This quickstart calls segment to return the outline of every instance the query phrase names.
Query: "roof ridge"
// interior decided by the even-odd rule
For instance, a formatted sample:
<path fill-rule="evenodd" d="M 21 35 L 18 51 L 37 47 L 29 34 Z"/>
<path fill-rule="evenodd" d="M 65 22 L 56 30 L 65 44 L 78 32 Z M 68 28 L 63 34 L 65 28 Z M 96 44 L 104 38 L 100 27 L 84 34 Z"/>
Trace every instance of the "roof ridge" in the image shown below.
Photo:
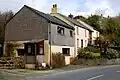
<path fill-rule="evenodd" d="M 41 15 L 36 12 L 37 11 L 45 15 L 47 15 L 47 14 L 37 10 L 38 9 L 35 9 L 26 5 L 23 5 L 28 8 L 34 12 L 39 15 L 50 21 L 50 20 L 45 17 Z M 34 11 L 34 10 L 35 10 L 36 11 Z"/>
<path fill-rule="evenodd" d="M 58 19 L 57 19 L 49 14 L 47 14 L 38 10 L 35 9 L 26 5 L 23 5 L 34 12 L 40 16 L 41 16 L 51 22 L 57 24 L 70 28 L 74 29 L 71 25 L 71 27 L 62 21 Z"/>
<path fill-rule="evenodd" d="M 74 19 L 72 19 L 68 17 L 67 16 L 60 13 L 56 13 L 64 17 L 71 22 L 72 22 L 74 25 L 76 21 L 76 25 L 81 27 L 85 29 L 87 29 L 91 31 L 94 31 L 89 28 L 85 26 L 78 21 Z M 70 21 L 70 20 L 71 20 L 72 21 Z"/>

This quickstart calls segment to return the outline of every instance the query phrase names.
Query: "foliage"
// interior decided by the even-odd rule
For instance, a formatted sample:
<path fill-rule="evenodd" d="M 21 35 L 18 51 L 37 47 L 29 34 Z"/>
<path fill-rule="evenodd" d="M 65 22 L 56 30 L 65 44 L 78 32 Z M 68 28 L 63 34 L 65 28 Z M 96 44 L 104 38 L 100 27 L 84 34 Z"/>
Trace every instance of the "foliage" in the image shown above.
<path fill-rule="evenodd" d="M 6 43 L 6 48 L 5 55 L 3 56 L 12 57 L 16 57 L 18 55 L 17 52 L 16 48 L 20 46 L 20 45 L 15 42 L 8 42 L 10 43 Z"/>
<path fill-rule="evenodd" d="M 109 59 L 118 58 L 119 56 L 119 52 L 116 50 L 112 49 L 108 49 L 105 55 L 104 56 L 104 57 Z"/>
<path fill-rule="evenodd" d="M 87 51 L 95 53 L 100 53 L 100 49 L 96 47 L 90 46 L 83 48 Z"/>
<path fill-rule="evenodd" d="M 77 54 L 78 60 L 80 58 L 89 59 L 93 59 L 94 57 L 91 52 L 90 52 L 83 48 L 79 48 L 78 51 L 78 56 Z"/>
<path fill-rule="evenodd" d="M 25 68 L 25 63 L 23 58 L 19 57 L 1 57 L 0 61 L 3 63 L 0 63 L 4 65 L 1 67 L 5 68 L 3 67 L 12 68 L 19 68 L 19 69 L 23 68 L 21 69 Z"/>
<path fill-rule="evenodd" d="M 73 57 L 75 58 L 70 58 L 70 64 L 73 65 L 77 65 L 77 63 L 78 57 Z"/>
<path fill-rule="evenodd" d="M 52 53 L 52 67 L 55 68 L 59 68 L 64 66 L 65 64 L 65 56 L 61 53 Z"/>
<path fill-rule="evenodd" d="M 19 57 L 14 57 L 13 60 L 14 58 L 14 62 L 15 68 L 20 68 L 24 69 L 25 67 L 25 62 L 23 58 Z"/>
<path fill-rule="evenodd" d="M 120 46 L 120 37 L 115 37 L 115 39 L 113 41 L 112 45 L 115 46 Z"/>
<path fill-rule="evenodd" d="M 3 12 L 5 13 L 0 12 L 0 42 L 3 42 L 4 40 L 5 27 L 6 24 L 13 16 L 14 15 L 12 11 L 7 11 L 9 12 Z"/>
<path fill-rule="evenodd" d="M 93 46 L 89 46 L 84 48 L 79 48 L 78 51 L 78 56 L 76 57 L 81 58 L 90 59 L 99 58 L 100 56 L 100 48 L 98 48 Z"/>
<path fill-rule="evenodd" d="M 87 22 L 89 25 L 93 26 L 96 30 L 100 31 L 101 27 L 100 29 L 101 25 L 100 27 L 100 18 L 101 16 L 96 15 L 92 15 L 88 17 Z"/>

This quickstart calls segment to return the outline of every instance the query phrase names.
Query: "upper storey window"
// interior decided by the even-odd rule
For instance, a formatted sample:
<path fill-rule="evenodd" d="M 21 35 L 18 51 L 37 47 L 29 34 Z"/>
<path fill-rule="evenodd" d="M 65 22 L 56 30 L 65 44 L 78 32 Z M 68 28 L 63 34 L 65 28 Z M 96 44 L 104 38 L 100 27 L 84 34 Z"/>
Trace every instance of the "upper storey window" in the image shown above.
<path fill-rule="evenodd" d="M 60 33 L 58 34 L 64 35 L 64 28 L 63 28 L 59 26 L 57 28 L 57 33 Z"/>

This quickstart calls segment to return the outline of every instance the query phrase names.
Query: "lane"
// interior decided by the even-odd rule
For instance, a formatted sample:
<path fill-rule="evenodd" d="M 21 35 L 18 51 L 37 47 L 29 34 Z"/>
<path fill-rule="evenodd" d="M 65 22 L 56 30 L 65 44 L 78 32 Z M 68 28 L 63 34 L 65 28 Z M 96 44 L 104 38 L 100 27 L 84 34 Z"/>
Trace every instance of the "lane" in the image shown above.
<path fill-rule="evenodd" d="M 116 65 L 118 66 L 104 67 L 96 67 L 83 69 L 65 72 L 55 73 L 57 74 L 51 74 L 46 76 L 42 76 L 41 78 L 41 76 L 37 76 L 33 78 L 28 78 L 25 80 L 120 80 L 120 73 L 116 72 L 119 71 L 120 71 L 120 65 Z M 111 77 L 112 75 L 112 79 Z M 113 79 L 114 78 L 116 79 Z"/>

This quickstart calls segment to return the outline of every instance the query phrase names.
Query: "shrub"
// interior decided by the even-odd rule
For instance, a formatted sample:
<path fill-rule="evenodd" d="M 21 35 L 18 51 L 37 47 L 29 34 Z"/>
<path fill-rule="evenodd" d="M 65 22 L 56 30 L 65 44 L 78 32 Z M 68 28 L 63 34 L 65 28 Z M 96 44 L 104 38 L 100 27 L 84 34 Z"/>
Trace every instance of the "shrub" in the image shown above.
<path fill-rule="evenodd" d="M 77 62 L 78 58 L 76 57 L 74 58 L 70 58 L 70 64 L 73 65 L 77 65 Z"/>
<path fill-rule="evenodd" d="M 100 53 L 100 48 L 95 47 L 91 46 L 90 46 L 83 48 L 87 51 L 96 53 Z"/>
<path fill-rule="evenodd" d="M 4 52 L 6 52 L 4 56 L 9 57 L 16 57 L 18 55 L 16 47 L 17 48 L 19 46 L 21 46 L 15 42 L 9 43 L 11 42 L 7 43 L 6 47 L 6 51 Z"/>
<path fill-rule="evenodd" d="M 14 58 L 14 62 L 15 68 L 23 68 L 21 69 L 25 68 L 25 62 L 23 58 L 19 57 L 14 57 L 13 60 Z"/>
<path fill-rule="evenodd" d="M 59 68 L 65 66 L 65 56 L 61 53 L 52 53 L 52 67 L 55 68 Z"/>
<path fill-rule="evenodd" d="M 78 54 L 77 57 L 80 58 L 89 59 L 93 59 L 94 57 L 91 52 L 90 52 L 83 48 L 79 48 L 78 50 Z"/>
<path fill-rule="evenodd" d="M 105 55 L 103 56 L 106 58 L 112 59 L 113 58 L 118 58 L 119 56 L 119 52 L 116 50 L 112 49 L 108 49 Z"/>

